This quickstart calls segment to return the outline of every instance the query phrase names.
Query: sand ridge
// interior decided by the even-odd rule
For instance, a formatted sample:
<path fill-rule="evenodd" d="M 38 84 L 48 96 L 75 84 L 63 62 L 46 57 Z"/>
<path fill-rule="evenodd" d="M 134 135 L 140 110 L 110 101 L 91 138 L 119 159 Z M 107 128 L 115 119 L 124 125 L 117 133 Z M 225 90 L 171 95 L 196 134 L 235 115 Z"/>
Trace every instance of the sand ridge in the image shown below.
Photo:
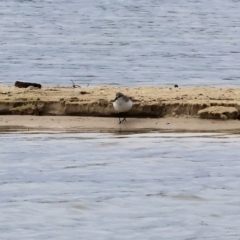
<path fill-rule="evenodd" d="M 238 113 L 233 116 L 238 119 L 240 108 L 240 87 L 206 87 L 202 86 L 190 87 L 179 87 L 177 88 L 164 86 L 160 87 L 151 86 L 147 87 L 115 87 L 109 86 L 79 87 L 75 88 L 69 87 L 45 87 L 38 89 L 31 87 L 25 89 L 12 86 L 0 86 L 0 114 L 5 115 L 11 114 L 20 115 L 38 115 L 42 116 L 46 115 L 65 116 L 84 116 L 107 117 L 116 117 L 117 114 L 113 108 L 111 100 L 114 99 L 116 92 L 122 92 L 132 98 L 134 104 L 132 109 L 129 113 L 129 117 L 152 117 L 157 118 L 175 116 L 173 117 L 185 116 L 198 117 L 198 112 L 209 107 L 219 106 L 226 107 L 215 118 L 224 119 L 228 119 L 230 115 L 225 114 L 229 107 L 234 107 Z"/>

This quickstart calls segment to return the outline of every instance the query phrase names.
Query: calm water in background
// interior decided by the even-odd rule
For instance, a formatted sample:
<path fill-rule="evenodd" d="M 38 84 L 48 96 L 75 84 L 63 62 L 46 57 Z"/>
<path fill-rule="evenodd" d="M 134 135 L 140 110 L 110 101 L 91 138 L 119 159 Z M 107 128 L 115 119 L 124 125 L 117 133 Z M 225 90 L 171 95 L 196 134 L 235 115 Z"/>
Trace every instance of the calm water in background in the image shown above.
<path fill-rule="evenodd" d="M 240 215 L 240 173 L 239 150 L 240 139 L 239 135 L 215 135 L 207 134 L 203 135 L 189 134 L 144 134 L 124 135 L 102 134 L 52 134 L 48 133 L 20 134 L 0 134 L 1 147 L 0 152 L 0 239 L 120 239 L 240 239 L 239 219 Z"/>
<path fill-rule="evenodd" d="M 176 83 L 182 85 L 240 85 L 240 13 L 240 0 L 230 0 L 201 1 L 193 0 L 140 0 L 136 1 L 106 0 L 67 0 L 44 0 L 40 1 L 22 0 L 1 0 L 0 5 L 0 84 L 12 85 L 16 80 L 38 82 L 44 85 L 71 85 L 70 80 L 74 80 L 76 84 L 87 85 L 111 84 L 132 86 L 145 85 L 171 85 Z"/>

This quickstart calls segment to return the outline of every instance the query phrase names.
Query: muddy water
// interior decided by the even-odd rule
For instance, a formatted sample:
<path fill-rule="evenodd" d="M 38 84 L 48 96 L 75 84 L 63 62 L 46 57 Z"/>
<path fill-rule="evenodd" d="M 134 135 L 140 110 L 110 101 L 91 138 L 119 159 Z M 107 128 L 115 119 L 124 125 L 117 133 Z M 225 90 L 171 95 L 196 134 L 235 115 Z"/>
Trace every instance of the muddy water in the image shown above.
<path fill-rule="evenodd" d="M 239 225 L 240 209 L 240 173 L 239 150 L 240 139 L 239 135 L 201 134 L 143 134 L 125 135 L 103 134 L 66 134 L 36 133 L 30 134 L 15 133 L 0 135 L 0 235 L 0 239 L 141 239 L 240 239 Z"/>

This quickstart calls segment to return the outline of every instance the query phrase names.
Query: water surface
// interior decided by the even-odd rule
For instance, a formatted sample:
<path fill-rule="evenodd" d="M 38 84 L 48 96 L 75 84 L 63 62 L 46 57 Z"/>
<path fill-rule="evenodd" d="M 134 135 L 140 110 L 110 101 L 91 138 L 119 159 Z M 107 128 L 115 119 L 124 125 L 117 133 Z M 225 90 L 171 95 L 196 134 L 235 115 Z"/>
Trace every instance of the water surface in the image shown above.
<path fill-rule="evenodd" d="M 0 134 L 1 147 L 0 152 L 0 239 L 134 239 L 240 239 L 239 225 L 240 209 L 240 174 L 239 151 L 240 135 L 200 134 L 141 134 L 125 135 L 103 134 L 62 134 L 41 133 L 29 134 L 15 133 L 13 134 Z"/>
<path fill-rule="evenodd" d="M 240 32 L 240 1 L 234 0 L 203 1 L 193 0 L 174 0 L 170 1 L 142 0 L 135 1 L 97 0 L 57 0 L 34 1 L 18 0 L 1 0 L 0 5 L 0 14 L 1 18 L 0 27 L 1 36 L 0 41 L 0 84 L 6 84 L 11 85 L 17 80 L 36 82 L 46 85 L 72 85 L 71 80 L 80 85 L 97 85 L 101 84 L 130 86 L 149 85 L 240 85 L 240 48 L 239 44 Z"/>

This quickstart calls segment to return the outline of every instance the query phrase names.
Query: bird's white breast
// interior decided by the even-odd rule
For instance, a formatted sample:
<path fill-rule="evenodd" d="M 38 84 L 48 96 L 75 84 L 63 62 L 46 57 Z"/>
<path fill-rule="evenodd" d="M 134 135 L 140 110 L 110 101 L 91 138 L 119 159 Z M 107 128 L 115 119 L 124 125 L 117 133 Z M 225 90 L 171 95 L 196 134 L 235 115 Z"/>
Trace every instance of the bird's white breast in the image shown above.
<path fill-rule="evenodd" d="M 121 112 L 125 112 L 129 111 L 132 107 L 132 101 L 129 99 L 127 102 L 121 98 L 117 99 L 114 103 L 113 101 L 113 105 L 116 111 Z"/>

